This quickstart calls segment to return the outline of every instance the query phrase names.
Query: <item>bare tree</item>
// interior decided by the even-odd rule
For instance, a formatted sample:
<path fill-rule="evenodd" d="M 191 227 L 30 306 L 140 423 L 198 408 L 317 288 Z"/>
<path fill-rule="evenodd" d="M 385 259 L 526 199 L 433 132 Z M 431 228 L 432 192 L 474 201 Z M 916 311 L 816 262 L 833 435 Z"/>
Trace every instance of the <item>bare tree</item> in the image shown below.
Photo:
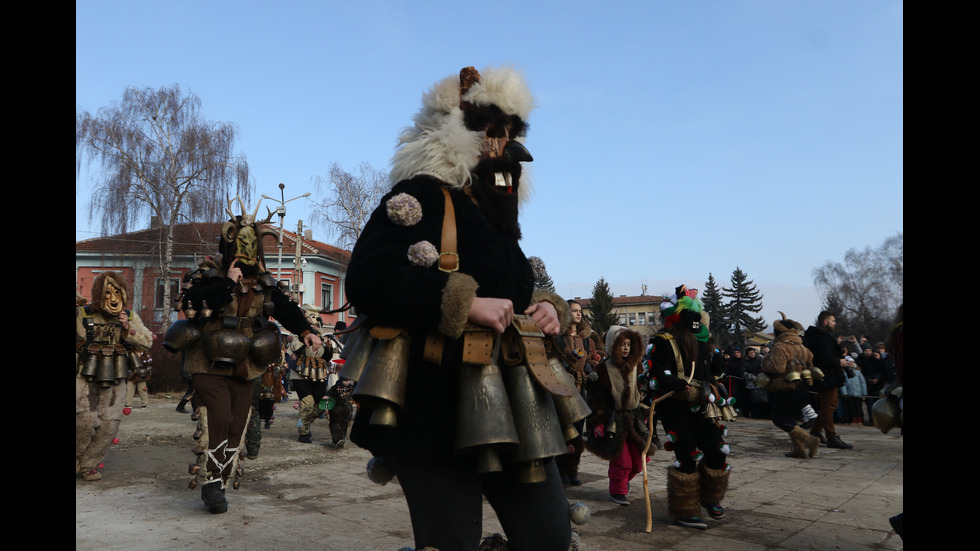
<path fill-rule="evenodd" d="M 887 239 L 877 248 L 866 247 L 862 250 L 852 248 L 845 253 L 843 262 L 828 262 L 813 270 L 814 284 L 828 302 L 838 303 L 842 311 L 834 313 L 842 315 L 849 325 L 843 328 L 838 321 L 838 330 L 849 333 L 868 333 L 880 339 L 884 337 L 882 331 L 888 327 L 896 309 L 903 300 L 903 234 L 899 233 Z"/>
<path fill-rule="evenodd" d="M 341 248 L 352 249 L 356 241 L 382 196 L 390 190 L 387 172 L 377 170 L 365 162 L 358 165 L 356 176 L 344 170 L 336 163 L 331 164 L 328 178 L 314 177 L 317 193 L 325 192 L 323 199 L 311 200 L 312 205 L 311 224 L 321 227 L 327 234 L 337 236 L 335 244 Z"/>
<path fill-rule="evenodd" d="M 237 130 L 231 123 L 206 121 L 200 111 L 202 101 L 191 93 L 184 94 L 177 84 L 157 89 L 131 87 L 126 89 L 121 102 L 101 109 L 94 115 L 86 111 L 76 112 L 76 177 L 80 174 L 83 161 L 97 162 L 101 170 L 90 199 L 89 220 L 99 220 L 102 234 L 125 232 L 156 217 L 164 228 L 160 272 L 166 283 L 169 278 L 173 252 L 173 228 L 176 223 L 191 221 L 216 222 L 224 217 L 227 197 L 233 185 L 237 195 L 247 202 L 253 189 L 246 157 L 232 153 Z M 163 322 L 168 324 L 171 314 L 170 284 L 164 284 Z"/>

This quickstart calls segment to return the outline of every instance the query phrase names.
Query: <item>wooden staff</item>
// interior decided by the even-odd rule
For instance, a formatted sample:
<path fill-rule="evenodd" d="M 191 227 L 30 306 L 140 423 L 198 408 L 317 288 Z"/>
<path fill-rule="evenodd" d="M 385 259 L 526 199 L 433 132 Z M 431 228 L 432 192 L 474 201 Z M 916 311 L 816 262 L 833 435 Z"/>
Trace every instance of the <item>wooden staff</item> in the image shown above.
<path fill-rule="evenodd" d="M 641 460 L 643 479 L 643 490 L 645 499 L 646 515 L 646 523 L 645 532 L 650 533 L 652 529 L 652 514 L 651 503 L 648 488 L 647 451 L 651 444 L 655 428 L 653 424 L 653 420 L 656 404 L 673 395 L 675 391 L 669 391 L 651 402 L 650 411 L 648 417 L 648 435 L 645 447 L 641 453 Z M 695 363 L 692 360 L 692 366 L 690 375 L 685 379 L 689 385 L 692 380 L 694 372 Z"/>

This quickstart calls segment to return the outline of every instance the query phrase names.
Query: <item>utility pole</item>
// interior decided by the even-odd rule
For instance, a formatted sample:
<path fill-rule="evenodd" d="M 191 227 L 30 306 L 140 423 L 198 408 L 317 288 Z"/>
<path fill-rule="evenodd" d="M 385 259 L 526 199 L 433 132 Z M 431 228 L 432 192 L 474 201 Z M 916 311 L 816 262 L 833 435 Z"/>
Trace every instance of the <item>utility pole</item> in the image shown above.
<path fill-rule="evenodd" d="M 294 272 L 296 275 L 296 285 L 294 291 L 298 296 L 300 305 L 304 304 L 302 295 L 303 283 L 302 285 L 303 278 L 301 250 L 303 234 L 303 220 L 298 221 L 297 237 L 294 264 Z"/>
<path fill-rule="evenodd" d="M 309 196 L 309 192 L 293 198 L 289 200 L 284 199 L 284 186 L 283 182 L 278 184 L 281 194 L 281 199 L 276 199 L 263 194 L 261 197 L 272 201 L 276 201 L 281 204 L 276 210 L 280 223 L 279 236 L 277 244 L 278 252 L 278 265 L 276 277 L 277 281 L 281 279 L 282 265 L 282 255 L 284 231 L 285 203 L 301 198 Z M 297 245 L 297 256 L 299 253 L 299 249 Z"/>

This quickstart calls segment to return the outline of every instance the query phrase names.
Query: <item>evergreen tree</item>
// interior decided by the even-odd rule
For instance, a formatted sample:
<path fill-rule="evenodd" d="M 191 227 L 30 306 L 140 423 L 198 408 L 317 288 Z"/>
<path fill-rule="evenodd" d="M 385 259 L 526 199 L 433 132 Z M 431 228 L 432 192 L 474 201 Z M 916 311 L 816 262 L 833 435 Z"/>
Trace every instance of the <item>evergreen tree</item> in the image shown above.
<path fill-rule="evenodd" d="M 549 274 L 543 261 L 540 257 L 532 256 L 527 258 L 531 266 L 534 280 L 532 285 L 536 289 L 541 289 L 553 292 L 556 292 L 553 281 Z"/>
<path fill-rule="evenodd" d="M 546 270 L 542 274 L 538 275 L 536 274 L 534 282 L 534 288 L 547 290 L 552 292 L 556 292 L 556 290 L 552 279 Z"/>
<path fill-rule="evenodd" d="M 748 280 L 747 274 L 737 267 L 731 277 L 731 287 L 722 288 L 722 296 L 730 300 L 724 305 L 730 327 L 730 333 L 735 345 L 743 348 L 747 340 L 747 336 L 755 332 L 761 331 L 767 326 L 762 316 L 755 317 L 751 316 L 762 310 L 762 297 L 751 280 Z"/>
<path fill-rule="evenodd" d="M 708 315 L 710 320 L 709 330 L 712 337 L 719 346 L 723 346 L 728 344 L 729 336 L 729 326 L 728 317 L 722 299 L 721 291 L 710 272 L 709 277 L 705 285 L 705 290 L 701 299 L 702 304 L 705 311 Z"/>
<path fill-rule="evenodd" d="M 600 334 L 604 334 L 609 328 L 609 327 L 618 323 L 618 317 L 613 311 L 613 297 L 608 285 L 603 276 L 599 278 L 593 289 L 593 294 L 589 305 L 592 317 L 591 321 L 592 329 L 596 331 Z"/>

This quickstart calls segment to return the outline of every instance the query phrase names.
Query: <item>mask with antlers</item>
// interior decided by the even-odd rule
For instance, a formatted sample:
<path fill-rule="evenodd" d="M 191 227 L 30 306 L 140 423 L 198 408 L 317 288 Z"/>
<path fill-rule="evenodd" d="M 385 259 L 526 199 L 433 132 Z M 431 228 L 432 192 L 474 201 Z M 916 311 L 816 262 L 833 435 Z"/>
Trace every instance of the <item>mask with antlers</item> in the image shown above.
<path fill-rule="evenodd" d="M 260 271 L 266 271 L 261 243 L 262 238 L 268 235 L 276 236 L 276 230 L 262 226 L 270 222 L 274 213 L 269 208 L 267 218 L 260 221 L 256 220 L 261 199 L 252 214 L 247 213 L 245 205 L 241 198 L 236 196 L 242 214 L 236 215 L 232 210 L 234 201 L 229 199 L 226 211 L 231 216 L 230 220 L 224 223 L 222 230 L 222 254 L 226 269 L 232 260 L 237 260 L 239 265 L 256 268 Z"/>

